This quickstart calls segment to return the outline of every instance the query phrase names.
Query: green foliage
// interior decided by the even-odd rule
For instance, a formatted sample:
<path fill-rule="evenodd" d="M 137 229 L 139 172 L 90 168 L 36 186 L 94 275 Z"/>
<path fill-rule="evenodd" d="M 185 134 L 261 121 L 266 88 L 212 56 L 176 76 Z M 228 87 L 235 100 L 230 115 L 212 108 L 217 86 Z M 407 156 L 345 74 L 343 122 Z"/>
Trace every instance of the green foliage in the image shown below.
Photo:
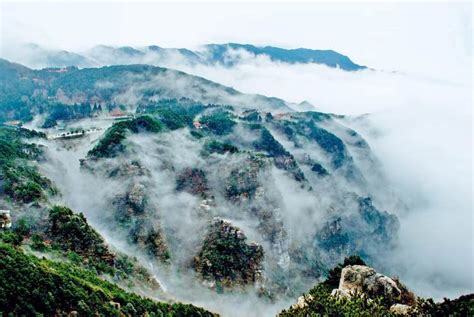
<path fill-rule="evenodd" d="M 327 279 L 310 290 L 308 295 L 304 295 L 306 304 L 298 307 L 293 307 L 280 313 L 278 317 L 309 316 L 362 316 L 366 317 L 377 316 L 398 316 L 390 311 L 390 304 L 382 297 L 374 299 L 370 299 L 366 296 L 355 296 L 349 299 L 343 297 L 331 296 L 331 291 L 338 287 L 342 269 L 349 265 L 366 265 L 364 261 L 358 256 L 351 256 L 344 259 L 343 263 L 330 270 Z M 409 316 L 434 316 L 438 317 L 449 316 L 472 316 L 474 313 L 474 294 L 466 295 L 454 300 L 445 299 L 442 303 L 436 303 L 431 299 L 418 298 L 417 303 L 412 306 Z M 403 285 L 397 282 L 397 284 L 408 292 Z"/>
<path fill-rule="evenodd" d="M 200 139 L 204 137 L 205 136 L 201 133 L 197 131 L 193 130 L 190 131 L 191 136 L 192 136 L 197 139 Z"/>
<path fill-rule="evenodd" d="M 328 316 L 332 317 L 347 316 L 374 317 L 388 317 L 395 316 L 385 306 L 381 305 L 379 300 L 372 300 L 365 298 L 356 297 L 352 299 L 339 298 L 330 295 L 332 289 L 323 284 L 319 284 L 308 292 L 312 299 L 307 301 L 307 306 L 300 308 L 292 308 L 282 311 L 279 315 L 279 317 L 294 317 L 319 316 L 324 317 Z"/>
<path fill-rule="evenodd" d="M 182 98 L 178 99 L 161 99 L 157 102 L 138 106 L 136 113 L 151 114 L 157 117 L 168 129 L 173 130 L 185 127 L 192 127 L 194 117 L 207 107 L 203 104 L 187 98 Z"/>
<path fill-rule="evenodd" d="M 67 314 L 74 311 L 83 316 L 91 316 L 95 315 L 110 316 L 126 315 L 133 316 L 213 316 L 209 312 L 191 305 L 159 303 L 125 291 L 115 285 L 100 279 L 93 272 L 82 269 L 71 263 L 59 263 L 26 255 L 20 251 L 4 243 L 0 243 L 0 304 L 0 314 L 25 315 L 29 316 L 42 315 L 50 316 Z"/>
<path fill-rule="evenodd" d="M 419 298 L 416 306 L 414 311 L 414 315 L 418 315 L 438 317 L 450 316 L 457 317 L 470 316 L 474 316 L 474 294 L 467 295 L 463 295 L 456 299 L 452 300 L 445 298 L 441 303 L 436 303 L 431 299 L 425 299 Z"/>
<path fill-rule="evenodd" d="M 242 118 L 243 120 L 253 122 L 260 122 L 262 121 L 262 117 L 260 115 L 258 111 L 254 110 L 248 110 L 243 113 Z"/>
<path fill-rule="evenodd" d="M 257 151 L 264 151 L 268 153 L 271 157 L 280 156 L 286 156 L 290 155 L 285 149 L 272 135 L 266 128 L 262 128 L 259 140 L 254 142 L 254 146 Z"/>
<path fill-rule="evenodd" d="M 87 103 L 83 103 L 71 105 L 59 103 L 47 103 L 47 112 L 48 114 L 41 128 L 51 128 L 56 126 L 58 120 L 66 120 L 81 119 L 91 117 L 99 113 L 101 108 L 96 105 L 92 105 L 86 102 Z"/>
<path fill-rule="evenodd" d="M 49 194 L 53 195 L 56 194 L 56 190 L 50 180 L 39 174 L 36 166 L 28 161 L 36 159 L 41 155 L 41 149 L 35 144 L 24 143 L 23 139 L 40 138 L 45 138 L 44 134 L 33 130 L 8 128 L 6 127 L 0 127 L 0 179 L 2 182 L 1 192 L 18 202 L 24 203 L 28 203 L 44 199 Z"/>
<path fill-rule="evenodd" d="M 31 248 L 34 250 L 41 251 L 43 252 L 48 250 L 50 248 L 44 242 L 43 238 L 39 235 L 38 234 L 34 234 L 31 238 Z"/>
<path fill-rule="evenodd" d="M 35 144 L 24 143 L 23 139 L 40 138 L 45 138 L 46 136 L 44 133 L 22 128 L 0 127 L 0 163 L 3 163 L 13 161 L 17 159 L 37 159 L 41 153 L 41 149 Z"/>
<path fill-rule="evenodd" d="M 316 173 L 320 176 L 325 176 L 329 175 L 329 173 L 322 165 L 318 163 L 314 163 L 311 167 L 311 170 Z"/>
<path fill-rule="evenodd" d="M 222 142 L 215 140 L 211 140 L 204 145 L 204 150 L 206 154 L 216 153 L 220 154 L 231 153 L 231 154 L 238 153 L 239 151 L 237 147 L 228 142 Z"/>
<path fill-rule="evenodd" d="M 205 126 L 205 128 L 215 134 L 220 135 L 224 135 L 229 134 L 232 130 L 236 123 L 236 122 L 232 120 L 232 116 L 229 112 L 225 111 L 215 111 L 210 114 L 203 116 L 199 119 L 200 123 Z"/>
<path fill-rule="evenodd" d="M 25 238 L 25 237 L 29 236 L 31 229 L 29 224 L 23 219 L 19 219 L 13 226 L 11 229 L 0 230 L 0 241 L 11 244 L 17 246 L 21 245 L 21 244 Z"/>
<path fill-rule="evenodd" d="M 193 117 L 175 110 L 169 109 L 160 109 L 155 112 L 155 114 L 160 121 L 170 130 L 174 130 L 188 126 L 191 126 L 193 121 Z"/>
<path fill-rule="evenodd" d="M 49 115 L 45 120 L 42 126 L 42 128 L 46 129 L 55 127 L 56 125 L 57 127 L 57 123 L 56 119 L 52 118 Z"/>
<path fill-rule="evenodd" d="M 93 228 L 89 226 L 85 218 L 82 213 L 78 214 L 74 214 L 69 208 L 60 206 L 55 206 L 50 210 L 49 217 L 50 226 L 49 231 L 50 235 L 56 244 L 59 245 L 62 250 L 75 252 L 83 257 L 94 259 L 94 261 L 102 261 L 108 263 L 113 263 L 113 256 L 108 249 L 103 239 Z"/>
<path fill-rule="evenodd" d="M 325 120 L 329 120 L 331 118 L 330 115 L 329 115 L 325 113 L 312 111 L 307 111 L 309 112 L 304 112 L 304 116 L 312 119 L 316 122 L 320 122 Z"/>
<path fill-rule="evenodd" d="M 252 144 L 257 151 L 265 151 L 268 155 L 274 159 L 275 166 L 280 169 L 290 172 L 297 181 L 301 181 L 305 180 L 305 176 L 299 167 L 296 161 L 292 155 L 275 139 L 268 129 L 262 127 L 258 130 L 260 130 L 260 138 Z"/>
<path fill-rule="evenodd" d="M 199 254 L 195 259 L 195 265 L 197 270 L 205 277 L 211 277 L 217 281 L 225 282 L 238 280 L 245 283 L 254 282 L 255 277 L 254 269 L 259 266 L 260 261 L 263 259 L 263 249 L 259 246 L 246 243 L 246 237 L 241 233 L 236 232 L 238 229 L 232 227 L 221 220 L 214 223 L 211 227 L 210 231 L 205 240 L 202 248 Z"/>
<path fill-rule="evenodd" d="M 306 125 L 310 130 L 309 137 L 317 142 L 322 149 L 329 153 L 332 159 L 332 163 L 335 168 L 340 168 L 347 159 L 347 155 L 344 143 L 338 137 L 326 130 L 317 126 L 311 122 Z"/>
<path fill-rule="evenodd" d="M 156 133 L 160 132 L 163 128 L 162 124 L 156 120 L 148 116 L 141 116 L 131 120 L 116 122 L 106 132 L 104 136 L 94 148 L 87 153 L 88 157 L 97 158 L 114 157 L 125 149 L 123 142 L 126 138 L 127 133 L 134 133 L 147 132 Z"/>
<path fill-rule="evenodd" d="M 31 130 L 24 128 L 15 128 L 9 127 L 3 126 L 5 127 L 0 127 L 0 139 L 3 140 L 13 141 L 17 141 L 21 138 L 29 139 L 36 138 L 46 138 L 46 135 L 42 132 L 37 131 L 35 130 Z"/>
<path fill-rule="evenodd" d="M 24 160 L 19 160 L 15 161 L 11 161 L 3 164 L 0 171 L 0 177 L 3 178 L 4 193 L 11 197 L 16 201 L 24 203 L 28 203 L 40 200 L 45 199 L 47 194 L 56 194 L 56 190 L 49 179 L 39 174 L 37 168 Z"/>
<path fill-rule="evenodd" d="M 73 251 L 71 251 L 67 253 L 67 259 L 71 262 L 75 264 L 81 264 L 83 261 L 83 259 L 80 255 Z"/>
<path fill-rule="evenodd" d="M 298 145 L 296 137 L 298 135 L 304 136 L 306 138 L 317 143 L 331 158 L 331 162 L 334 168 L 340 168 L 347 161 L 351 159 L 346 150 L 346 148 L 342 140 L 335 135 L 325 129 L 318 126 L 317 122 L 324 119 L 319 117 L 325 114 L 313 113 L 309 116 L 311 120 L 306 120 L 302 119 L 297 121 L 284 121 L 280 123 L 278 127 L 287 137 Z"/>
<path fill-rule="evenodd" d="M 21 244 L 24 238 L 23 236 L 12 230 L 0 230 L 0 241 L 9 244 L 16 246 L 22 245 Z"/>

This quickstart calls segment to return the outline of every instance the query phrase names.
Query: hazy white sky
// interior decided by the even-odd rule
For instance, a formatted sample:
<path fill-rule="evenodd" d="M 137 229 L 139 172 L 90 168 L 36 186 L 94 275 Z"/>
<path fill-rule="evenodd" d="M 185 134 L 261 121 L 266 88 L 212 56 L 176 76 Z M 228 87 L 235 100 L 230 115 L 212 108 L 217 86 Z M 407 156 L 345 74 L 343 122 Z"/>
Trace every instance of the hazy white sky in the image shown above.
<path fill-rule="evenodd" d="M 317 49 L 334 49 L 352 58 L 355 62 L 379 69 L 403 71 L 432 76 L 441 77 L 449 71 L 450 79 L 469 68 L 472 57 L 472 6 L 470 2 L 453 4 L 445 3 L 391 3 L 341 4 L 313 3 L 259 3 L 165 3 L 105 2 L 101 3 L 81 2 L 45 2 L 37 1 L 33 3 L 1 1 L 1 42 L 3 50 L 14 41 L 34 42 L 46 46 L 71 50 L 80 50 L 99 44 L 136 46 L 154 44 L 166 47 L 190 47 L 212 42 L 236 42 L 287 47 L 305 47 Z"/>

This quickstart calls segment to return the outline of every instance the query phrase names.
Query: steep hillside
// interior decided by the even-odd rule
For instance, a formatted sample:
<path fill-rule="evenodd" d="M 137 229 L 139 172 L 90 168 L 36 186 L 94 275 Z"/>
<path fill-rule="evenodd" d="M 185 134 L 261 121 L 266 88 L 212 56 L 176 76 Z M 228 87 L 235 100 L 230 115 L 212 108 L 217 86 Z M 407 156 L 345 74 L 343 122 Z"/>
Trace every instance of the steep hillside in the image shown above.
<path fill-rule="evenodd" d="M 397 241 L 398 220 L 394 215 L 379 209 L 374 201 L 379 193 L 373 183 L 377 165 L 366 142 L 354 131 L 343 127 L 334 116 L 317 112 L 274 114 L 254 109 L 244 110 L 239 107 L 206 104 L 190 99 L 163 99 L 138 106 L 133 118 L 115 123 L 96 140 L 88 137 L 67 141 L 49 141 L 45 143 L 47 159 L 41 165 L 44 172 L 62 188 L 72 187 L 78 178 L 87 182 L 63 198 L 77 209 L 84 210 L 106 235 L 127 243 L 134 250 L 156 265 L 168 267 L 191 274 L 198 284 L 223 292 L 250 287 L 271 298 L 296 294 L 310 285 L 345 256 L 356 253 L 375 261 L 382 253 L 390 251 Z M 69 152 L 74 161 L 56 161 L 62 152 Z M 215 217 L 222 219 L 226 225 L 219 229 L 215 224 Z M 164 276 L 166 285 L 175 283 Z M 77 197 L 87 197 L 87 201 L 77 201 Z"/>
<path fill-rule="evenodd" d="M 41 142 L 46 136 L 42 133 L 20 128 L 0 127 L 0 178 L 1 182 L 0 201 L 2 208 L 0 212 L 0 278 L 2 282 L 0 288 L 0 314 L 27 315 L 63 315 L 74 314 L 84 316 L 99 314 L 108 316 L 118 314 L 131 315 L 203 316 L 212 314 L 202 309 L 189 305 L 159 303 L 132 293 L 128 293 L 120 287 L 150 296 L 163 297 L 161 286 L 154 276 L 134 258 L 112 249 L 98 232 L 90 226 L 82 213 L 77 214 L 65 206 L 51 206 L 52 201 L 56 200 L 60 194 L 58 190 L 48 178 L 42 175 L 38 167 L 38 162 L 45 160 L 43 147 L 34 142 Z"/>
<path fill-rule="evenodd" d="M 215 315 L 193 305 L 159 303 L 132 293 L 128 293 L 115 285 L 99 278 L 94 272 L 83 269 L 73 264 L 51 261 L 44 258 L 40 259 L 24 253 L 19 249 L 0 241 L 0 277 L 2 281 L 0 288 L 0 313 L 5 314 L 21 315 L 76 316 L 89 316 L 93 315 L 112 316 L 118 315 L 127 316 L 213 316 Z"/>
<path fill-rule="evenodd" d="M 144 65 L 123 65 L 79 70 L 75 68 L 33 70 L 0 60 L 0 113 L 2 120 L 21 119 L 25 125 L 39 130 L 24 129 L 16 122 L 5 122 L 0 131 L 0 213 L 3 266 L 8 274 L 22 282 L 0 289 L 5 294 L 14 294 L 22 300 L 18 304 L 1 302 L 0 311 L 29 314 L 35 312 L 49 314 L 56 305 L 57 313 L 145 315 L 162 312 L 170 315 L 209 314 L 195 306 L 159 303 L 140 297 L 136 294 L 169 302 L 190 302 L 219 313 L 234 315 L 241 304 L 278 311 L 301 293 L 327 278 L 310 292 L 312 300 L 281 314 L 306 314 L 320 311 L 334 316 L 339 311 L 361 311 L 362 315 L 389 315 L 393 304 L 413 305 L 413 298 L 405 287 L 393 280 L 380 300 L 373 288 L 360 287 L 371 299 L 354 297 L 339 281 L 349 264 L 353 276 L 368 277 L 387 282 L 387 278 L 366 267 L 364 261 L 382 269 L 398 242 L 399 221 L 396 215 L 403 206 L 387 184 L 369 145 L 360 134 L 344 125 L 343 116 L 311 111 L 303 112 L 291 111 L 286 101 L 254 95 L 246 95 L 207 80 L 168 69 Z M 427 301 L 422 311 L 435 311 L 442 306 Z M 47 305 L 38 302 L 39 292 L 49 294 Z M 332 270 L 342 259 L 355 254 L 359 256 Z M 34 276 L 31 280 L 20 278 L 24 273 Z M 16 269 L 11 259 L 25 265 Z M 128 48 L 126 54 L 141 54 Z M 42 288 L 32 287 L 37 281 Z"/>

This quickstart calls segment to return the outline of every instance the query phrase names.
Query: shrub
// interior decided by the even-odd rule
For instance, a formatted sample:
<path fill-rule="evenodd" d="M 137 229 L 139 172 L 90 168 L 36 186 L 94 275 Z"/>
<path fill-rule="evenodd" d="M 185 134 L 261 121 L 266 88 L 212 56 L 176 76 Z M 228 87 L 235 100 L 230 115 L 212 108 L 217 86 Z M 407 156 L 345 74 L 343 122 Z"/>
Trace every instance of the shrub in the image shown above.
<path fill-rule="evenodd" d="M 156 120 L 148 116 L 141 116 L 131 120 L 114 123 L 106 132 L 104 136 L 94 148 L 88 152 L 87 156 L 94 158 L 109 158 L 114 157 L 125 149 L 123 142 L 126 138 L 128 132 L 134 133 L 147 132 L 156 133 L 160 132 L 163 128 L 162 124 Z"/>
<path fill-rule="evenodd" d="M 229 134 L 232 130 L 236 123 L 232 119 L 231 113 L 224 111 L 216 111 L 208 115 L 202 116 L 199 121 L 209 130 L 213 133 L 219 135 L 224 135 Z"/>
<path fill-rule="evenodd" d="M 238 148 L 235 146 L 227 142 L 220 142 L 216 140 L 211 140 L 213 141 L 207 142 L 204 146 L 204 150 L 206 154 L 216 153 L 220 154 L 231 153 L 231 154 L 239 152 Z"/>

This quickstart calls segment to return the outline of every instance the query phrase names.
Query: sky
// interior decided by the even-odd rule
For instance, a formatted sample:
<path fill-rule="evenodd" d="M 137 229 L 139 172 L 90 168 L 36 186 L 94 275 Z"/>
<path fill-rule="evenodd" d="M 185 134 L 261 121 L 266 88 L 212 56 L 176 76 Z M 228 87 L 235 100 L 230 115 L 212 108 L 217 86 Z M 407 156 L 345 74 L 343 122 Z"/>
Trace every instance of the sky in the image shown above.
<path fill-rule="evenodd" d="M 374 68 L 390 71 L 408 72 L 442 79 L 448 72 L 451 80 L 461 74 L 465 74 L 472 60 L 472 7 L 470 3 L 351 3 L 347 4 L 319 3 L 197 3 L 75 2 L 41 2 L 1 1 L 1 51 L 15 42 L 34 42 L 49 47 L 76 51 L 100 44 L 137 46 L 154 44 L 166 47 L 192 47 L 209 43 L 237 42 L 261 45 L 273 45 L 290 48 L 303 47 L 317 49 L 332 49 L 349 56 L 356 62 Z"/>

